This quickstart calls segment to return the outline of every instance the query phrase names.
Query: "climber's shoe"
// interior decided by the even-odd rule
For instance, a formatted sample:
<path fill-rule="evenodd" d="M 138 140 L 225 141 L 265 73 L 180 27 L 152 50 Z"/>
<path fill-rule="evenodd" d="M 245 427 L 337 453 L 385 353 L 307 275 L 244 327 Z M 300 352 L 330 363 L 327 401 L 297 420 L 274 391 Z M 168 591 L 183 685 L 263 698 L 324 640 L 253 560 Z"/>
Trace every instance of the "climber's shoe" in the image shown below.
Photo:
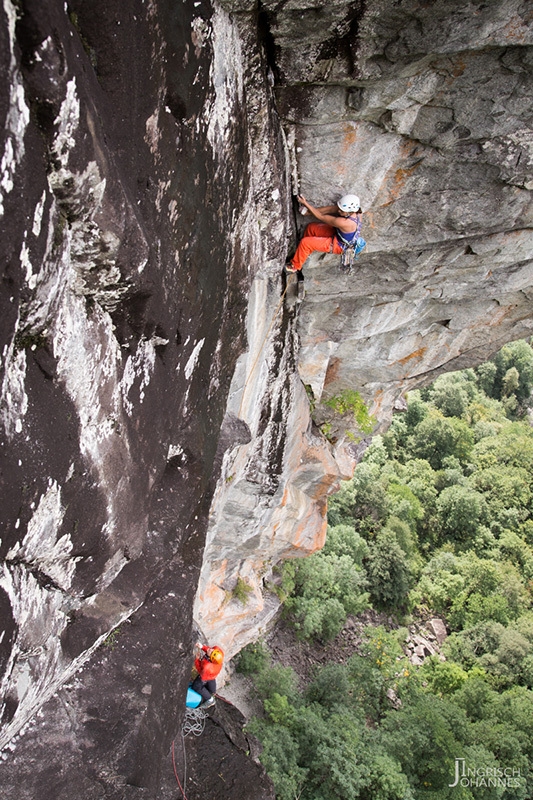
<path fill-rule="evenodd" d="M 211 696 L 210 698 L 201 704 L 201 708 L 206 709 L 211 707 L 215 705 L 216 699 L 215 701 L 215 696 Z"/>

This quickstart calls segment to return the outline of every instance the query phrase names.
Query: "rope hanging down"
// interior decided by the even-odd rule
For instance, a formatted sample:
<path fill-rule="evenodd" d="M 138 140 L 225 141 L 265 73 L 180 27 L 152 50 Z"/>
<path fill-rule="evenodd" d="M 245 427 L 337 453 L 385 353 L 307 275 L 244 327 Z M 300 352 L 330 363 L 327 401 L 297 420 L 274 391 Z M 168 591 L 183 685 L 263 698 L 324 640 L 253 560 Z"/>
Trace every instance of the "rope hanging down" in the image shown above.
<path fill-rule="evenodd" d="M 184 800 L 187 800 L 185 793 L 178 776 L 175 760 L 175 752 L 174 741 L 172 741 L 172 746 L 171 750 L 172 754 L 172 760 L 175 777 L 176 779 Z M 186 782 L 185 778 L 183 782 Z M 185 755 L 185 748 L 184 753 Z"/>
<path fill-rule="evenodd" d="M 182 744 L 184 760 L 184 783 L 186 783 L 186 755 L 184 737 L 190 734 L 200 737 L 205 727 L 205 721 L 208 716 L 207 712 L 199 707 L 194 709 L 186 708 L 184 722 L 182 728 Z M 175 759 L 175 745 L 173 739 L 171 749 L 174 774 L 184 800 L 188 800 L 186 796 L 178 775 Z M 229 705 L 234 706 L 231 702 L 225 698 L 217 694 L 216 697 Z"/>
<path fill-rule="evenodd" d="M 208 715 L 206 711 L 198 707 L 199 708 L 186 708 L 184 720 L 181 732 L 184 761 L 184 783 L 186 783 L 186 755 L 184 739 L 187 735 L 191 734 L 195 736 L 201 736 L 205 727 L 205 722 Z M 172 761 L 174 773 L 179 787 L 184 799 L 187 800 L 186 796 L 178 775 L 175 759 L 175 745 L 173 740 L 172 745 Z"/>

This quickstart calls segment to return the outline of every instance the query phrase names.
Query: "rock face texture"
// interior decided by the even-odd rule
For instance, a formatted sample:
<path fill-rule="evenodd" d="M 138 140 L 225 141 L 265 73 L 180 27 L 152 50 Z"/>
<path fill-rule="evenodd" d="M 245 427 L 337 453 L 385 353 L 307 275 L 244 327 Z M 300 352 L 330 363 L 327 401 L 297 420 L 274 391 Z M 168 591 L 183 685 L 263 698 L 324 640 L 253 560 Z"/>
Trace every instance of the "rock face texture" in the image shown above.
<path fill-rule="evenodd" d="M 439 373 L 480 364 L 508 341 L 531 335 L 533 288 L 532 175 L 533 15 L 527 2 L 425 2 L 385 0 L 369 3 L 266 2 L 262 11 L 279 113 L 287 136 L 293 186 L 316 205 L 326 205 L 348 191 L 361 196 L 367 247 L 348 276 L 339 271 L 339 256 L 312 255 L 304 267 L 306 296 L 287 331 L 275 324 L 258 360 L 256 338 L 235 374 L 233 390 L 249 381 L 244 403 L 230 397 L 230 408 L 249 424 L 253 439 L 229 456 L 215 496 L 195 614 L 207 635 L 221 638 L 231 654 L 262 632 L 277 608 L 277 597 L 268 590 L 272 565 L 282 558 L 312 551 L 323 541 L 325 500 L 340 478 L 350 476 L 363 443 L 353 446 L 361 436 L 353 419 L 328 419 L 323 403 L 357 390 L 384 428 L 394 408 L 402 409 L 404 392 L 432 381 Z M 263 344 L 268 293 L 250 303 L 248 326 Z M 292 336 L 299 379 L 285 380 L 286 414 L 276 415 L 276 399 L 290 363 L 287 339 Z M 308 397 L 313 396 L 315 422 L 327 422 L 334 434 L 327 443 L 310 416 Z M 234 596 L 239 578 L 251 588 L 245 603 Z M 265 454 L 265 442 L 277 442 L 275 459 Z M 277 465 L 275 487 L 268 471 Z M 300 231 L 309 218 L 297 216 Z M 276 347 L 286 362 L 275 360 Z"/>
<path fill-rule="evenodd" d="M 190 663 L 191 617 L 211 499 L 226 442 L 220 432 L 235 361 L 245 346 L 244 325 L 248 288 L 259 263 L 282 259 L 287 245 L 282 235 L 288 195 L 284 154 L 260 47 L 244 40 L 226 11 L 204 4 L 127 0 L 118 4 L 80 0 L 68 3 L 4 0 L 0 12 L 2 50 L 0 177 L 3 266 L 1 297 L 2 374 L 0 410 L 2 433 L 2 514 L 0 590 L 0 748 L 5 748 L 0 784 L 20 798 L 156 796 L 162 780 L 162 764 L 170 770 L 169 747 L 179 730 Z M 41 709 L 45 712 L 34 735 L 43 747 L 32 756 L 29 734 L 15 746 L 16 737 Z M 87 672 L 68 689 L 51 699 L 85 664 Z M 260 238 L 257 214 L 269 219 L 270 235 Z M 90 658 L 110 633 L 105 646 Z"/>
<path fill-rule="evenodd" d="M 301 187 L 319 202 L 347 187 L 356 190 L 367 210 L 365 234 L 369 245 L 352 276 L 340 279 L 329 265 L 311 266 L 308 296 L 301 319 L 301 375 L 318 397 L 334 395 L 348 385 L 357 386 L 384 422 L 400 393 L 433 379 L 441 370 L 458 369 L 486 359 L 504 341 L 531 333 L 532 234 L 531 177 L 533 146 L 531 126 L 532 48 L 531 12 L 526 3 L 448 3 L 440 5 L 411 2 L 395 3 L 372 3 L 358 19 L 358 48 L 351 61 L 340 52 L 326 64 L 319 55 L 313 72 L 293 59 L 284 66 L 287 86 L 280 89 L 282 114 L 293 121 Z M 308 110 L 303 119 L 299 110 L 304 92 L 293 84 L 300 80 L 310 84 L 305 94 Z M 277 21 L 282 36 L 291 22 L 281 19 Z"/>
<path fill-rule="evenodd" d="M 269 588 L 278 559 L 310 553 L 324 542 L 327 496 L 352 472 L 364 443 L 353 419 L 337 419 L 324 402 L 357 390 L 383 426 L 405 392 L 445 371 L 480 363 L 507 341 L 531 334 L 533 281 L 531 227 L 533 17 L 527 0 L 431 3 L 420 0 L 333 3 L 164 0 L 69 0 L 3 0 L 0 9 L 0 119 L 0 214 L 3 254 L 0 325 L 2 339 L 0 649 L 0 785 L 19 798 L 172 798 L 177 793 L 169 752 L 179 730 L 190 662 L 192 611 L 203 634 L 233 654 L 267 625 L 279 605 Z M 361 196 L 368 245 L 351 276 L 339 273 L 337 256 L 313 256 L 305 266 L 306 299 L 296 304 L 294 280 L 285 285 L 280 270 L 306 220 L 294 214 L 291 190 L 321 205 L 353 190 Z M 271 797 L 271 784 L 253 764 L 253 797 Z M 226 734 L 227 757 L 243 758 L 234 733 Z M 326 421 L 334 434 L 326 438 L 317 425 Z"/>

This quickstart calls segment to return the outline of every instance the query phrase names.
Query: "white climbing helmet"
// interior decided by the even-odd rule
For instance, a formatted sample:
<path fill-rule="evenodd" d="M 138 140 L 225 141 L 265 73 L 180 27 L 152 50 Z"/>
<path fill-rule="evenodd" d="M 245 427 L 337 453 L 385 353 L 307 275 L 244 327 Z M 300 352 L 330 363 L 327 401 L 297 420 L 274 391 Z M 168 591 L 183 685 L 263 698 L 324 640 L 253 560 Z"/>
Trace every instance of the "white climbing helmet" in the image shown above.
<path fill-rule="evenodd" d="M 342 197 L 338 200 L 337 205 L 341 211 L 348 212 L 357 212 L 360 207 L 360 199 L 358 196 L 351 194 L 347 194 Z"/>

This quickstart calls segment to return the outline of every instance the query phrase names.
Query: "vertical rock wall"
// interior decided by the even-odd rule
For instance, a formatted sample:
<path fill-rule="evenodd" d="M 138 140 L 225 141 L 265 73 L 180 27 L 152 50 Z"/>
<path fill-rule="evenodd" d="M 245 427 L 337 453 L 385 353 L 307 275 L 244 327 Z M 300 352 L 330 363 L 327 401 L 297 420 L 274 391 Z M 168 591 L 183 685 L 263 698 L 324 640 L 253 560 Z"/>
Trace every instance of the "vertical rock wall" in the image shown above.
<path fill-rule="evenodd" d="M 3 0 L 0 12 L 2 49 L 0 177 L 3 266 L 1 301 L 2 370 L 0 403 L 2 504 L 0 544 L 0 713 L 1 783 L 8 796 L 41 798 L 159 796 L 170 769 L 169 746 L 180 726 L 191 653 L 191 617 L 211 499 L 227 441 L 220 433 L 235 361 L 244 348 L 246 299 L 255 272 L 286 249 L 285 210 L 288 203 L 283 151 L 255 27 L 249 24 L 246 39 L 226 12 L 207 3 L 142 0 L 120 2 L 33 0 Z M 260 218 L 268 218 L 272 237 L 261 239 Z"/>
<path fill-rule="evenodd" d="M 349 57 L 340 45 L 327 59 L 322 49 L 313 66 L 284 56 L 284 39 L 294 22 L 286 15 L 272 15 L 279 38 L 285 85 L 279 88 L 280 107 L 294 130 L 296 155 L 302 186 L 318 203 L 345 189 L 359 193 L 366 213 L 364 234 L 369 244 L 353 276 L 345 280 L 326 264 L 309 270 L 308 298 L 301 321 L 300 370 L 304 381 L 311 384 L 316 398 L 338 394 L 347 386 L 356 386 L 384 422 L 402 392 L 433 379 L 440 372 L 480 363 L 507 341 L 531 332 L 532 241 L 531 167 L 533 163 L 533 143 L 531 130 L 533 21 L 528 3 L 453 2 L 440 5 L 404 2 L 369 4 L 354 15 L 347 5 L 335 7 L 358 28 Z"/>
<path fill-rule="evenodd" d="M 0 295 L 2 479 L 0 571 L 1 785 L 10 798 L 173 797 L 176 791 L 167 751 L 179 724 L 190 660 L 192 603 L 200 628 L 232 654 L 264 628 L 278 607 L 268 585 L 278 559 L 313 552 L 324 540 L 327 496 L 353 469 L 359 453 L 348 436 L 323 437 L 311 415 L 310 396 L 319 420 L 322 400 L 357 389 L 383 423 L 405 391 L 430 380 L 441 371 L 479 363 L 506 341 L 531 333 L 532 258 L 531 182 L 532 17 L 526 0 L 456 0 L 442 5 L 414 0 L 328 3 L 223 1 L 126 0 L 117 5 L 95 0 L 3 0 L 0 9 L 0 113 L 4 130 L 0 145 L 0 207 L 4 271 Z M 290 244 L 295 244 L 291 187 L 319 204 L 350 190 L 361 194 L 368 247 L 351 277 L 339 274 L 337 257 L 312 257 L 305 268 L 307 296 L 299 306 L 279 275 Z"/>
<path fill-rule="evenodd" d="M 394 407 L 402 408 L 404 392 L 432 381 L 440 372 L 476 365 L 491 356 L 507 341 L 531 335 L 533 286 L 532 183 L 533 18 L 528 2 L 459 0 L 438 4 L 417 0 L 317 3 L 300 0 L 283 4 L 265 0 L 262 17 L 278 107 L 289 148 L 293 187 L 317 205 L 328 204 L 349 191 L 361 196 L 367 247 L 349 276 L 339 272 L 339 256 L 313 255 L 304 267 L 306 296 L 299 312 L 290 311 L 272 327 L 259 313 L 269 299 L 264 288 L 250 306 L 248 328 L 258 331 L 247 356 L 238 365 L 229 407 L 249 422 L 252 439 L 229 456 L 214 499 L 195 616 L 210 636 L 218 636 L 232 653 L 259 635 L 273 617 L 279 601 L 270 590 L 272 567 L 282 558 L 305 554 L 322 545 L 327 497 L 341 477 L 349 477 L 359 454 L 352 440 L 362 438 L 353 417 L 333 420 L 328 443 L 310 416 L 309 395 L 315 408 L 314 421 L 325 421 L 323 402 L 340 397 L 347 389 L 359 392 L 381 425 L 386 425 Z M 300 380 L 290 370 L 295 363 Z"/>

